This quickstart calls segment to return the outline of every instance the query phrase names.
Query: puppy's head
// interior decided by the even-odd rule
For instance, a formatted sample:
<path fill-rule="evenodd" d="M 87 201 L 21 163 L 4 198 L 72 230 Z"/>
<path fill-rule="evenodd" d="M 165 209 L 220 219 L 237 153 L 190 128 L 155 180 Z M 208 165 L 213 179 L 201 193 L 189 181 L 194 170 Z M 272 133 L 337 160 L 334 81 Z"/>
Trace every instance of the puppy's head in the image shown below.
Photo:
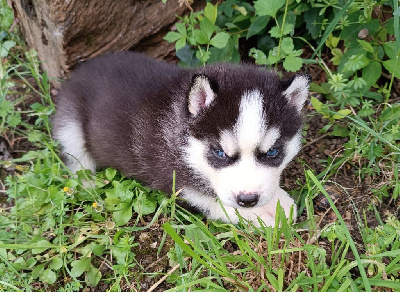
<path fill-rule="evenodd" d="M 202 72 L 193 76 L 192 84 L 188 93 L 189 133 L 188 142 L 184 149 L 186 162 L 201 179 L 205 180 L 210 187 L 223 203 L 234 208 L 243 208 L 258 207 L 268 203 L 279 187 L 279 180 L 282 171 L 298 152 L 301 145 L 301 131 L 302 119 L 301 110 L 308 95 L 309 79 L 306 75 L 299 74 L 288 80 L 280 80 L 276 74 L 259 67 L 249 66 L 236 66 L 221 65 L 214 67 L 205 67 Z"/>

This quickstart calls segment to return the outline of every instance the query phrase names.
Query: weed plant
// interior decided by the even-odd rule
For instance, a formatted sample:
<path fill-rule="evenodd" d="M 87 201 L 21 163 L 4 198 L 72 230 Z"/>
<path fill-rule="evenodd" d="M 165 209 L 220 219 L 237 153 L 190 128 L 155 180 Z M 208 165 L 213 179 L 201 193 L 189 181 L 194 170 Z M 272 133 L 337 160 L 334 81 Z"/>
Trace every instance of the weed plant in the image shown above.
<path fill-rule="evenodd" d="M 392 95 L 400 74 L 400 49 L 399 10 L 397 1 L 339 0 L 319 1 L 259 0 L 252 2 L 237 0 L 222 1 L 217 5 L 208 2 L 204 9 L 181 18 L 176 25 L 176 30 L 167 34 L 166 39 L 176 44 L 177 55 L 184 67 L 223 61 L 238 62 L 243 59 L 289 71 L 311 68 L 326 76 L 312 83 L 312 91 L 322 94 L 325 99 L 311 98 L 312 107 L 327 121 L 321 133 L 328 136 L 347 138 L 344 151 L 336 160 L 328 158 L 326 169 L 319 173 L 305 170 L 306 184 L 296 190 L 306 218 L 294 226 L 278 205 L 275 227 L 256 227 L 243 220 L 237 225 L 205 220 L 199 215 L 193 215 L 176 204 L 178 190 L 171 190 L 172 197 L 147 188 L 111 169 L 101 170 L 95 175 L 83 170 L 74 176 L 68 171 L 59 156 L 57 144 L 51 137 L 50 115 L 54 113 L 50 82 L 45 72 L 40 72 L 35 52 L 27 50 L 17 33 L 9 30 L 13 22 L 12 12 L 4 0 L 0 0 L 0 49 L 1 53 L 0 80 L 0 137 L 11 148 L 21 141 L 30 142 L 29 151 L 17 158 L 0 162 L 3 169 L 15 168 L 15 174 L 2 179 L 2 196 L 10 203 L 0 206 L 0 291 L 81 291 L 87 287 L 104 287 L 108 291 L 168 290 L 175 291 L 400 291 L 400 231 L 399 210 L 382 218 L 377 209 L 381 200 L 398 201 L 400 190 L 399 172 L 400 108 L 398 96 Z M 356 213 L 359 229 L 350 231 L 323 184 L 346 162 L 357 168 L 359 180 L 371 180 L 370 208 L 376 211 L 378 226 L 368 226 L 365 213 Z M 326 198 L 339 220 L 320 228 L 314 215 L 313 199 L 321 192 Z M 140 259 L 143 243 L 154 256 L 154 263 L 144 264 Z M 162 230 L 151 240 L 146 237 L 157 230 Z M 156 267 L 160 260 L 168 261 L 167 265 Z M 361 240 L 355 241 L 355 233 L 361 235 Z"/>

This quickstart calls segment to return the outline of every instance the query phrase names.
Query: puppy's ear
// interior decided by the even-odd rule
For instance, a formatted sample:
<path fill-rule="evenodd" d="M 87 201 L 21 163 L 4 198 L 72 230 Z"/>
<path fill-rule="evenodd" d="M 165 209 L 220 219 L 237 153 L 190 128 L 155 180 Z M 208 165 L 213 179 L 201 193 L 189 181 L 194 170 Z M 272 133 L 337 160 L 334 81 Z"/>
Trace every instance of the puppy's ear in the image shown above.
<path fill-rule="evenodd" d="M 283 93 L 284 97 L 288 100 L 289 104 L 293 106 L 299 111 L 303 108 L 305 102 L 308 96 L 309 91 L 309 87 L 311 80 L 311 76 L 304 74 L 297 74 L 289 80 L 282 82 L 284 90 Z"/>
<path fill-rule="evenodd" d="M 188 110 L 193 116 L 197 116 L 201 111 L 210 105 L 215 98 L 218 90 L 218 86 L 213 82 L 205 75 L 201 74 L 197 74 L 193 76 L 192 83 L 188 98 Z"/>

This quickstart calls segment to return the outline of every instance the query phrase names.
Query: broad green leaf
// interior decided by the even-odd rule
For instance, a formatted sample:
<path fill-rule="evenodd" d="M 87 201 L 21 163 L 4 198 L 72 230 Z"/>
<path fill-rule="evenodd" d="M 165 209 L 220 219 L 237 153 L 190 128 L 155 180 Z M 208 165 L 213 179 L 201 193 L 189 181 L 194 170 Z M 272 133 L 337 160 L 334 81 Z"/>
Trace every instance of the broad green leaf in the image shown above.
<path fill-rule="evenodd" d="M 267 25 L 270 19 L 270 16 L 258 16 L 260 17 L 256 17 L 256 18 L 251 24 L 249 28 L 248 32 L 246 36 L 246 39 L 249 39 L 250 37 L 255 35 L 262 31 Z"/>
<path fill-rule="evenodd" d="M 286 38 L 288 37 L 284 38 L 283 37 L 281 44 L 281 49 L 286 55 L 290 55 L 293 52 L 294 48 L 293 39 L 291 38 Z"/>
<path fill-rule="evenodd" d="M 9 115 L 8 114 L 7 120 L 7 124 L 11 127 L 17 127 L 21 122 L 22 121 L 20 113 L 16 111 L 14 111 L 14 112 Z"/>
<path fill-rule="evenodd" d="M 285 35 L 287 35 L 291 33 L 293 29 L 293 25 L 288 23 L 284 26 L 283 30 L 277 26 L 272 27 L 269 32 L 269 33 L 272 37 L 279 38 Z"/>
<path fill-rule="evenodd" d="M 343 118 L 351 113 L 351 110 L 349 109 L 345 109 L 337 111 L 337 114 L 335 114 L 331 117 L 334 119 L 341 119 Z"/>
<path fill-rule="evenodd" d="M 302 3 L 295 7 L 295 10 L 294 8 L 293 13 L 296 15 L 300 15 L 304 12 L 308 11 L 310 9 L 308 4 L 304 3 Z M 300 2 L 299 0 L 298 3 Z"/>
<path fill-rule="evenodd" d="M 367 109 L 362 108 L 362 109 L 358 111 L 358 116 L 361 117 L 365 117 L 370 116 L 375 113 L 375 110 L 371 108 L 365 108 Z"/>
<path fill-rule="evenodd" d="M 217 12 L 218 8 L 217 5 L 213 5 L 209 2 L 207 2 L 207 4 L 205 8 L 204 9 L 204 16 L 213 24 L 215 24 L 217 17 Z"/>
<path fill-rule="evenodd" d="M 98 244 L 93 244 L 92 249 L 93 253 L 98 256 L 101 256 L 106 248 L 104 245 Z"/>
<path fill-rule="evenodd" d="M 334 37 L 331 33 L 328 38 L 325 43 L 326 43 L 326 45 L 330 48 L 336 48 L 340 40 L 340 38 L 336 37 Z"/>
<path fill-rule="evenodd" d="M 240 13 L 244 16 L 248 16 L 246 15 L 248 14 L 246 8 L 242 6 L 234 5 L 232 5 L 233 10 L 234 9 Z"/>
<path fill-rule="evenodd" d="M 117 263 L 117 264 L 121 265 L 125 265 L 127 260 L 127 255 L 129 254 L 129 250 L 127 250 L 118 246 L 111 246 L 110 248 Z"/>
<path fill-rule="evenodd" d="M 32 257 L 33 258 L 30 258 L 26 261 L 27 267 L 31 269 L 32 268 L 37 264 L 37 259 Z"/>
<path fill-rule="evenodd" d="M 332 133 L 330 133 L 334 136 L 343 137 L 348 137 L 350 132 L 349 128 L 346 126 L 341 126 L 337 124 L 335 124 L 334 126 L 333 124 Z"/>
<path fill-rule="evenodd" d="M 60 256 L 55 256 L 57 257 L 54 257 L 49 266 L 51 269 L 55 270 L 59 270 L 63 265 L 63 261 Z"/>
<path fill-rule="evenodd" d="M 394 42 L 387 42 L 383 44 L 383 47 L 386 54 L 389 58 L 390 59 L 394 59 L 398 56 L 400 52 L 398 51 L 396 47 L 396 43 Z"/>
<path fill-rule="evenodd" d="M 383 95 L 381 93 L 369 91 L 366 91 L 364 94 L 364 96 L 370 99 L 372 99 L 381 103 L 383 102 Z"/>
<path fill-rule="evenodd" d="M 11 102 L 5 99 L 2 99 L 0 105 L 0 117 L 4 117 L 3 118 L 7 116 L 9 112 L 13 111 L 14 108 Z"/>
<path fill-rule="evenodd" d="M 273 38 L 266 34 L 264 35 L 258 39 L 257 44 L 257 48 L 262 51 L 265 52 L 267 52 L 271 50 L 275 47 L 276 44 Z"/>
<path fill-rule="evenodd" d="M 179 33 L 184 36 L 187 36 L 187 30 L 185 24 L 181 23 L 176 23 L 176 28 Z"/>
<path fill-rule="evenodd" d="M 268 63 L 267 58 L 265 54 L 265 53 L 260 50 L 253 48 L 252 48 L 249 53 L 249 56 L 255 59 L 256 64 L 261 65 L 267 65 Z"/>
<path fill-rule="evenodd" d="M 185 45 L 183 48 L 176 52 L 176 56 L 181 60 L 180 64 L 186 67 L 195 67 L 198 65 L 199 61 L 195 56 L 195 50 L 188 45 Z"/>
<path fill-rule="evenodd" d="M 118 211 L 113 212 L 113 217 L 115 222 L 117 226 L 121 226 L 126 224 L 132 217 L 132 206 L 130 202 L 128 203 L 122 204 L 120 205 L 121 209 Z"/>
<path fill-rule="evenodd" d="M 1 17 L 0 20 L 0 28 L 10 28 L 14 20 L 14 17 L 13 10 L 7 5 L 2 4 L 0 7 L 1 7 L 0 12 Z"/>
<path fill-rule="evenodd" d="M 271 37 L 278 38 L 280 38 L 282 36 L 281 29 L 277 26 L 275 26 L 271 28 L 268 33 L 269 33 Z"/>
<path fill-rule="evenodd" d="M 324 15 L 319 15 L 319 11 L 318 8 L 314 7 L 304 13 L 304 20 L 306 23 L 306 27 L 312 38 L 315 39 L 320 36 L 322 27 L 322 23 L 324 19 Z"/>
<path fill-rule="evenodd" d="M 374 53 L 374 50 L 371 44 L 364 40 L 357 40 L 359 44 L 363 47 L 363 49 L 367 51 L 367 52 Z"/>
<path fill-rule="evenodd" d="M 395 105 L 388 107 L 383 111 L 379 118 L 379 121 L 383 123 L 397 119 L 400 115 L 400 104 L 395 104 Z"/>
<path fill-rule="evenodd" d="M 396 58 L 398 59 L 393 59 L 387 60 L 383 62 L 382 63 L 385 68 L 392 74 L 397 78 L 400 79 L 400 58 Z"/>
<path fill-rule="evenodd" d="M 203 44 L 208 44 L 209 40 L 208 36 L 207 35 L 204 31 L 200 30 L 194 30 L 194 35 L 197 43 L 200 44 L 205 45 Z"/>
<path fill-rule="evenodd" d="M 47 269 L 43 271 L 43 272 L 40 276 L 41 279 L 45 282 L 49 284 L 54 284 L 57 278 L 55 272 L 50 269 Z"/>
<path fill-rule="evenodd" d="M 71 264 L 72 267 L 71 271 L 71 275 L 74 277 L 78 277 L 82 275 L 84 273 L 82 272 L 88 271 L 91 265 L 91 259 L 87 257 L 86 257 L 79 260 L 74 260 Z"/>
<path fill-rule="evenodd" d="M 105 201 L 107 210 L 111 211 L 115 211 L 112 209 L 116 208 L 117 205 L 121 203 L 121 199 L 113 197 L 108 197 L 103 201 Z"/>
<path fill-rule="evenodd" d="M 28 141 L 32 142 L 36 142 L 45 141 L 47 137 L 46 138 L 46 134 L 40 131 L 36 130 L 31 130 L 28 134 Z"/>
<path fill-rule="evenodd" d="M 352 55 L 347 61 L 343 68 L 344 72 L 346 71 L 350 72 L 354 72 L 365 67 L 369 64 L 370 60 L 363 54 L 359 54 L 361 55 Z"/>
<path fill-rule="evenodd" d="M 315 92 L 320 93 L 326 95 L 330 94 L 333 92 L 328 88 L 330 87 L 328 83 L 323 83 L 319 85 L 317 83 L 311 82 L 310 87 L 310 92 Z"/>
<path fill-rule="evenodd" d="M 207 18 L 203 18 L 201 22 L 200 21 L 200 25 L 201 31 L 203 31 L 207 36 L 207 43 L 209 39 L 210 39 L 212 35 L 215 31 L 215 25 Z"/>
<path fill-rule="evenodd" d="M 378 61 L 371 61 L 367 66 L 363 68 L 362 73 L 362 79 L 364 79 L 366 83 L 365 90 L 366 91 L 370 89 L 376 82 L 380 77 L 382 73 L 382 67 L 380 62 Z"/>
<path fill-rule="evenodd" d="M 287 56 L 284 61 L 283 64 L 283 68 L 284 66 L 285 70 L 292 72 L 298 71 L 301 67 L 303 63 L 303 61 L 301 58 L 294 56 Z"/>
<path fill-rule="evenodd" d="M 180 39 L 185 37 L 185 36 L 177 32 L 168 32 L 166 36 L 165 35 L 164 40 L 169 41 L 167 42 L 172 43 L 178 41 Z"/>
<path fill-rule="evenodd" d="M 264 16 L 270 16 L 275 18 L 276 16 L 277 11 L 284 5 L 286 1 L 284 0 L 259 0 L 254 2 L 254 7 L 257 15 Z"/>
<path fill-rule="evenodd" d="M 92 264 L 87 272 L 85 279 L 88 284 L 93 287 L 96 287 L 100 280 L 102 276 L 101 272 L 96 268 L 95 268 Z"/>
<path fill-rule="evenodd" d="M 45 264 L 42 264 L 38 265 L 33 268 L 31 276 L 35 279 L 39 277 L 43 273 Z"/>
<path fill-rule="evenodd" d="M 177 52 L 178 51 L 184 47 L 185 47 L 186 43 L 186 37 L 184 38 L 182 38 L 178 40 L 175 44 L 175 48 Z"/>
<path fill-rule="evenodd" d="M 205 51 L 201 52 L 199 49 L 196 53 L 196 57 L 199 59 L 202 64 L 206 63 L 210 57 L 211 53 L 210 51 Z"/>
<path fill-rule="evenodd" d="M 335 65 L 339 65 L 341 62 L 343 55 L 343 53 L 341 49 L 339 48 L 333 48 L 331 51 L 331 52 L 333 56 L 331 59 L 332 63 Z"/>
<path fill-rule="evenodd" d="M 136 213 L 138 213 L 142 215 L 146 215 L 154 213 L 156 210 L 156 204 L 145 197 L 142 197 L 141 200 L 138 199 L 134 201 L 133 206 L 134 209 Z"/>
<path fill-rule="evenodd" d="M 272 65 L 277 63 L 283 59 L 279 56 L 278 55 L 278 47 L 274 47 L 273 49 L 269 51 L 267 61 L 268 65 Z"/>
<path fill-rule="evenodd" d="M 27 269 L 27 264 L 24 258 L 22 257 L 17 258 L 13 263 L 13 267 L 17 270 L 20 270 Z"/>
<path fill-rule="evenodd" d="M 215 47 L 218 48 L 222 49 L 222 48 L 226 47 L 227 44 L 230 37 L 228 33 L 224 32 L 219 32 L 210 40 L 210 44 Z"/>
<path fill-rule="evenodd" d="M 9 50 L 16 45 L 16 42 L 12 41 L 6 41 L 1 44 L 0 42 L 0 57 L 5 58 L 3 57 L 7 57 L 9 53 Z"/>
<path fill-rule="evenodd" d="M 208 59 L 208 63 L 224 62 L 239 63 L 240 61 L 240 55 L 238 49 L 238 35 L 229 38 L 227 46 L 222 49 L 219 49 L 215 47 L 210 47 L 210 58 Z"/>
<path fill-rule="evenodd" d="M 321 102 L 316 98 L 312 96 L 311 99 L 311 103 L 316 111 L 318 112 L 322 112 L 324 107 L 324 104 Z"/>
<path fill-rule="evenodd" d="M 116 170 L 111 168 L 107 168 L 105 172 L 105 177 L 106 175 L 107 180 L 112 181 L 114 178 L 117 172 Z"/>

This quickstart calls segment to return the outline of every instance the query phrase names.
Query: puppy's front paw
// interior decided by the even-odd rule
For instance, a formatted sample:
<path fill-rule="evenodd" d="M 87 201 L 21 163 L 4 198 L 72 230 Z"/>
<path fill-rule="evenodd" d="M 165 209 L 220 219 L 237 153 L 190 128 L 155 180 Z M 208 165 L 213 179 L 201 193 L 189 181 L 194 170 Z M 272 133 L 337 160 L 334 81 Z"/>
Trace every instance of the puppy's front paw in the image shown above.
<path fill-rule="evenodd" d="M 290 214 L 291 207 L 293 206 L 293 213 L 292 217 L 294 221 L 297 216 L 297 209 L 295 205 L 294 200 L 283 190 L 279 188 L 276 194 L 267 204 L 263 206 L 250 209 L 243 212 L 243 216 L 241 211 L 240 213 L 245 219 L 246 217 L 251 221 L 257 226 L 259 226 L 258 216 L 264 222 L 266 226 L 274 226 L 275 224 L 276 211 L 278 200 L 280 205 L 283 209 L 287 218 L 289 218 Z M 249 216 L 248 212 L 251 212 L 253 215 Z"/>

